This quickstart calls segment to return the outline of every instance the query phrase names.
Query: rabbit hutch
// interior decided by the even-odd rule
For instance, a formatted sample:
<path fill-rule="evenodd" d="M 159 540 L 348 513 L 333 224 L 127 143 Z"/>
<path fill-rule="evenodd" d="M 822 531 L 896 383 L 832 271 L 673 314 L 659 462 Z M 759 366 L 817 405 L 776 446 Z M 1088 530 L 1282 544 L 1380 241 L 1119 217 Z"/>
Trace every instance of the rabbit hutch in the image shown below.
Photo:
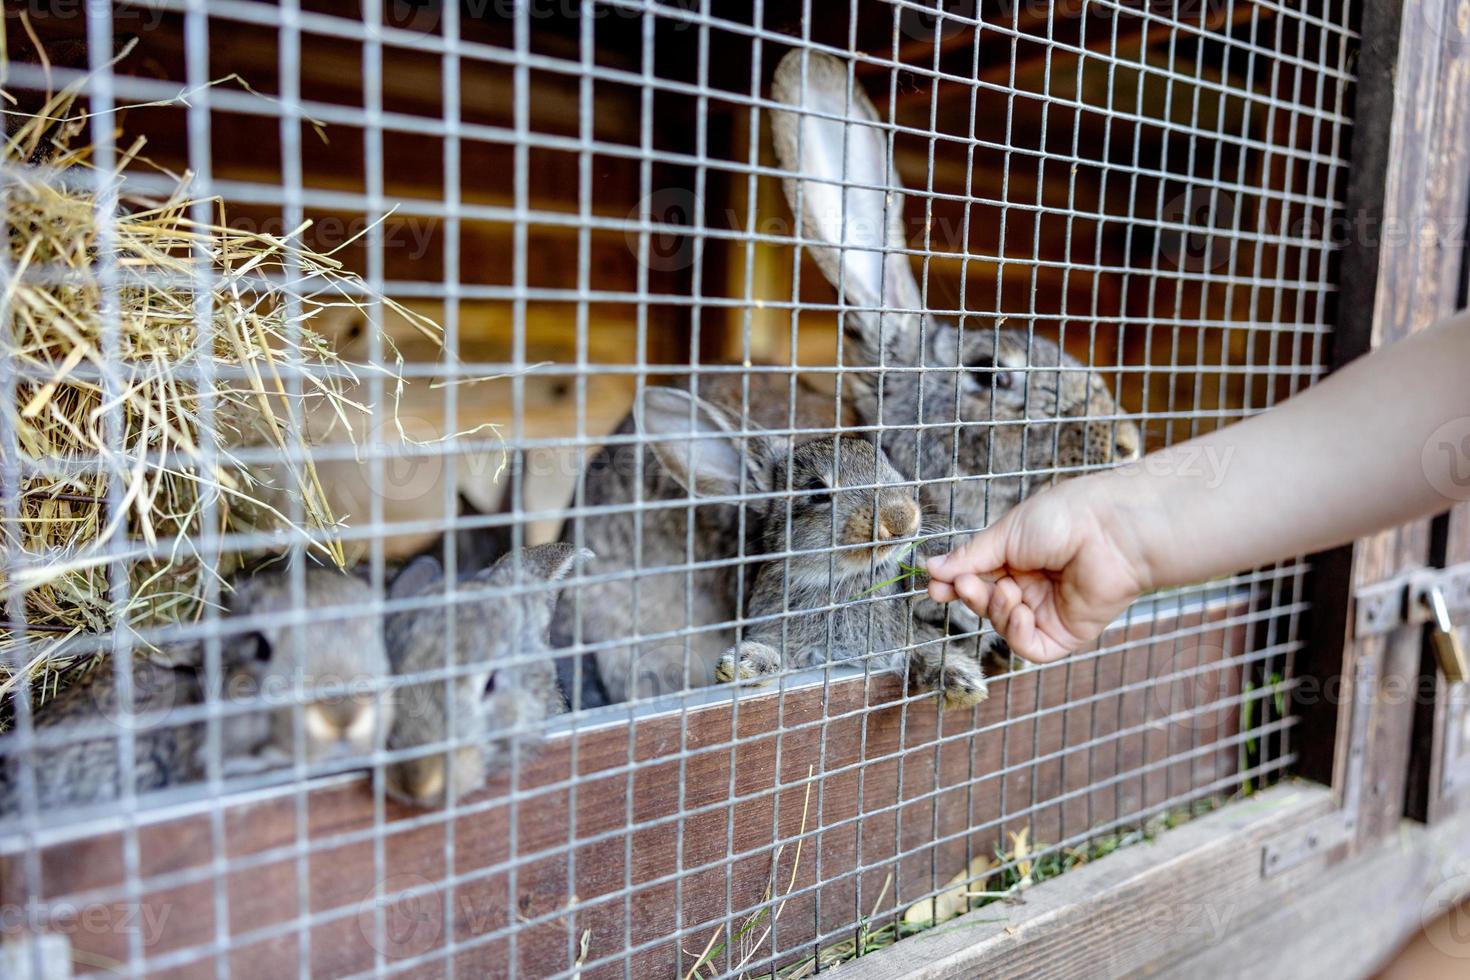
<path fill-rule="evenodd" d="M 3 24 L 0 305 L 0 627 L 0 976 L 714 976 L 892 976 L 1367 973 L 1425 920 L 1470 895 L 1469 730 L 1459 689 L 1432 654 L 1428 596 L 1470 614 L 1470 510 L 1139 601 L 1082 653 L 1041 667 L 1014 661 L 987 621 L 927 601 L 918 563 L 1047 485 L 1120 464 L 1270 408 L 1352 359 L 1465 303 L 1470 23 L 1453 3 L 1080 0 L 1065 3 L 721 0 L 139 0 L 7 0 Z M 1206 483 L 1231 460 L 1183 455 Z"/>

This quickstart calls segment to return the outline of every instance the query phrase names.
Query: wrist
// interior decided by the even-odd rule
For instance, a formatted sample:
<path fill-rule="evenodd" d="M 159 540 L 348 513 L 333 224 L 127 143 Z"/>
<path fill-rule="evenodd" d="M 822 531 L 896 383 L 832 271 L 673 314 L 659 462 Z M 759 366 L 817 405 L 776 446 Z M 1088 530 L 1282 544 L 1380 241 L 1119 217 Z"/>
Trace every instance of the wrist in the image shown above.
<path fill-rule="evenodd" d="M 1115 554 L 1119 566 L 1132 576 L 1132 582 L 1122 584 L 1141 594 L 1173 584 L 1169 557 L 1173 553 L 1167 540 L 1167 508 L 1165 489 L 1137 462 L 1125 467 L 1097 474 L 1086 479 L 1093 486 L 1085 486 L 1078 480 L 1078 490 L 1084 491 L 1090 519 L 1102 544 Z"/>

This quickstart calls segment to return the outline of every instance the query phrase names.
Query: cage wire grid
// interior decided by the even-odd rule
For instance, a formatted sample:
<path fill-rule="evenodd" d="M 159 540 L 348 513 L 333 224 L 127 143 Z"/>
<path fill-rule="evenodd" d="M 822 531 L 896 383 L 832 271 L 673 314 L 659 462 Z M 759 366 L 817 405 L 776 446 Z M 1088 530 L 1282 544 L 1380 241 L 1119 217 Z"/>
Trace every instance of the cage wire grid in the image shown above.
<path fill-rule="evenodd" d="M 758 0 L 726 16 L 711 3 L 581 2 L 559 14 L 512 3 L 489 30 L 485 10 L 362 5 L 361 16 L 295 2 L 168 0 L 132 6 L 88 0 L 83 63 L 70 67 L 11 57 L 5 87 L 30 94 L 78 82 L 87 108 L 100 239 L 115 229 L 119 107 L 174 102 L 182 124 L 192 217 L 215 221 L 210 198 L 279 215 L 288 230 L 321 213 L 361 215 L 362 234 L 350 243 L 363 308 L 361 397 L 373 416 L 365 437 L 303 448 L 228 447 L 245 465 L 360 464 L 368 493 L 334 538 L 352 545 L 372 598 L 320 607 L 308 596 L 306 554 L 327 532 L 221 531 L 215 500 L 205 502 L 200 551 L 285 551 L 289 608 L 242 618 L 225 615 L 223 583 L 211 581 L 200 620 L 78 638 L 76 650 L 105 652 L 120 696 L 116 718 L 80 728 L 38 726 L 25 673 L 31 634 L 5 655 L 19 681 L 0 749 L 20 788 L 19 814 L 2 818 L 8 934 L 54 931 L 56 908 L 175 906 L 173 934 L 118 917 L 107 956 L 124 973 L 251 974 L 261 962 L 306 974 L 791 975 L 886 927 L 905 934 L 908 911 L 958 885 L 983 892 L 1062 855 L 1278 778 L 1296 761 L 1290 738 L 1307 562 L 1304 558 L 1143 599 L 1096 645 L 1055 665 L 991 673 L 992 698 L 979 708 L 942 711 L 935 694 L 887 676 L 879 653 L 782 673 L 766 688 L 712 686 L 695 647 L 710 636 L 793 622 L 799 610 L 745 613 L 757 567 L 818 558 L 830 569 L 863 545 L 794 543 L 794 503 L 823 493 L 787 483 L 698 496 L 698 505 L 736 508 L 734 553 L 702 559 L 689 529 L 680 560 L 643 564 L 644 536 L 659 514 L 695 511 L 695 497 L 644 498 L 645 435 L 607 431 L 597 385 L 615 381 L 628 401 L 670 382 L 699 393 L 733 378 L 738 441 L 779 437 L 788 474 L 802 442 L 824 441 L 841 462 L 844 436 L 943 438 L 959 412 L 897 424 L 876 416 L 844 422 L 853 376 L 925 380 L 964 371 L 954 363 L 851 365 L 841 329 L 823 361 L 798 354 L 818 319 L 917 330 L 921 348 L 945 317 L 964 335 L 1020 331 L 1027 362 L 1008 368 L 1024 389 L 1070 373 L 1103 376 L 1112 407 L 1082 410 L 1112 441 L 1131 424 L 1151 450 L 1264 410 L 1325 372 L 1356 40 L 1352 8 L 1227 0 L 1168 11 L 1120 2 L 936 12 L 921 3 L 851 1 L 844 12 Z M 267 709 L 222 697 L 227 641 L 247 630 L 283 628 L 304 643 L 309 625 L 550 593 L 524 566 L 536 522 L 565 521 L 567 541 L 582 544 L 588 521 L 622 516 L 634 527 L 626 567 L 593 572 L 580 557 L 558 589 L 572 629 L 569 714 L 516 728 L 491 791 L 416 810 L 390 800 L 385 768 L 423 751 L 383 747 L 327 766 L 307 758 L 306 677 L 292 678 L 290 761 L 250 777 L 225 771 L 226 726 Z M 902 201 L 908 241 L 869 250 L 912 266 L 920 301 L 865 300 L 842 264 L 830 287 L 813 255 L 831 247 L 798 203 L 815 183 L 768 154 L 774 64 L 798 50 L 805 93 L 814 57 L 835 57 L 846 71 L 842 112 L 794 111 L 878 133 L 901 187 L 842 173 L 831 185 Z M 198 642 L 205 698 L 169 711 L 168 726 L 204 725 L 203 777 L 157 795 L 134 790 L 135 750 L 149 720 L 130 711 L 135 647 Z M 948 511 L 925 518 L 958 535 L 996 518 L 990 486 L 1037 488 L 1108 464 L 1060 460 L 1061 399 L 1046 417 L 966 419 L 961 428 L 1020 431 L 1021 461 L 967 473 L 954 440 L 948 473 L 899 481 L 915 499 L 927 484 L 947 488 Z M 112 737 L 120 791 L 105 807 L 49 810 L 37 799 L 40 754 L 99 734 Z M 637 641 L 679 648 L 674 689 L 582 711 L 589 659 Z M 175 36 L 181 77 L 146 78 L 116 60 L 116 38 L 137 13 L 158 14 L 157 36 Z M 433 304 L 446 355 L 395 363 L 385 299 Z M 476 592 L 457 585 L 462 532 L 507 535 L 515 584 Z M 391 539 L 442 536 L 444 580 L 410 599 L 388 594 L 401 558 Z M 443 439 L 409 444 L 392 438 L 394 373 L 436 400 Z M 458 514 L 464 460 L 506 450 L 506 509 Z M 8 413 L 0 469 L 4 520 L 18 527 L 26 481 L 57 476 L 51 461 L 25 457 Z M 453 658 L 460 617 L 448 615 L 439 667 L 373 678 L 371 689 L 397 696 L 417 682 L 442 683 L 455 732 L 454 683 L 476 672 Z M 634 448 L 633 500 L 589 503 L 584 456 L 620 444 Z M 249 79 L 256 92 L 220 84 L 221 39 L 274 37 L 274 77 Z M 227 156 L 221 130 L 247 119 L 274 126 L 276 174 L 251 174 Z M 434 515 L 390 514 L 395 466 L 440 465 Z M 313 126 L 361 135 L 360 175 L 324 188 Z M 632 589 L 626 635 L 586 638 L 583 599 L 619 582 Z M 659 574 L 680 576 L 685 622 L 662 632 L 640 623 L 640 588 Z M 356 100 L 324 97 L 309 61 L 324 41 L 356 51 Z M 140 558 L 166 559 L 169 545 L 123 537 L 99 549 L 119 608 Z M 200 466 L 222 459 L 211 391 L 249 372 L 201 358 Z M 405 220 L 435 227 L 443 254 L 434 276 L 396 260 L 389 236 Z M 213 344 L 215 269 L 201 247 L 181 274 L 204 345 Z M 119 263 L 98 247 L 104 362 L 121 358 Z M 434 141 L 430 195 L 397 194 L 397 140 Z M 702 575 L 730 575 L 739 611 L 725 621 L 692 623 Z M 505 281 L 484 281 L 458 248 L 473 232 L 506 243 Z M 537 422 L 534 383 L 560 377 L 571 420 L 554 432 Z M 798 409 L 798 373 L 829 384 L 833 424 L 812 424 Z M 571 348 L 548 364 L 536 331 L 544 309 L 565 310 Z M 434 111 L 406 110 L 399 86 L 409 55 L 438 99 Z M 747 534 L 755 507 L 784 513 L 784 546 L 754 549 Z M 67 847 L 115 845 L 117 865 L 93 875 L 67 865 Z M 278 366 L 293 407 L 328 367 L 290 360 Z M 491 375 L 504 390 L 504 417 L 477 418 L 472 387 Z M 565 502 L 546 493 L 544 459 L 577 461 Z M 768 379 L 784 384 L 784 424 L 755 426 Z M 490 70 L 505 101 L 490 113 L 460 78 Z M 488 304 L 507 337 L 492 357 L 471 337 Z M 608 360 L 597 335 L 619 306 L 624 361 Z M 128 194 L 172 194 L 168 175 L 129 171 Z M 671 217 L 658 196 L 674 171 L 695 207 Z M 0 373 L 7 414 L 33 376 L 9 363 Z M 667 101 L 690 107 L 688 140 L 667 139 Z M 789 226 L 769 225 L 782 180 L 797 186 Z M 967 485 L 983 488 L 981 520 L 966 520 L 953 501 Z M 1076 365 L 1029 363 L 1049 337 L 1079 359 Z M 830 590 L 821 613 L 891 601 Z M 188 826 L 187 860 L 160 860 L 162 838 Z M 613 214 L 603 202 L 611 172 L 637 204 Z M 545 201 L 545 161 L 557 160 L 570 194 Z M 496 670 L 544 664 L 546 650 L 508 650 Z M 80 364 L 72 377 L 113 391 L 118 373 Z M 503 148 L 504 172 L 474 171 L 469 153 Z M 127 512 L 125 473 L 111 469 L 107 508 Z M 571 98 L 567 120 L 543 122 L 541 95 Z M 672 240 L 689 258 L 671 278 L 658 252 Z M 120 408 L 104 418 L 108 446 L 124 451 Z M 351 862 L 371 871 L 340 887 L 326 869 Z M 608 275 L 608 236 L 626 242 L 619 275 Z M 714 224 L 716 186 L 729 191 L 728 226 Z M 25 595 L 9 592 L 6 618 L 26 623 Z M 546 284 L 545 263 L 570 265 L 570 284 Z M 621 92 L 617 125 L 598 106 L 607 91 Z M 296 258 L 258 284 L 300 279 Z M 7 578 L 36 558 L 10 545 Z M 873 495 L 896 486 L 876 479 L 841 487 Z M 287 298 L 289 332 L 301 338 L 300 302 Z M 1047 465 L 1030 464 L 1033 437 L 1051 445 Z M 958 208 L 959 240 L 934 233 Z M 272 820 L 240 842 L 250 811 Z M 524 608 L 511 600 L 507 633 L 519 632 Z M 781 295 L 762 288 L 774 254 Z M 290 497 L 285 516 L 305 525 L 302 500 Z M 879 121 L 851 122 L 865 96 Z M 41 946 L 19 948 L 41 975 Z M 750 69 L 717 78 L 722 58 Z M 285 908 L 263 915 L 260 888 Z"/>

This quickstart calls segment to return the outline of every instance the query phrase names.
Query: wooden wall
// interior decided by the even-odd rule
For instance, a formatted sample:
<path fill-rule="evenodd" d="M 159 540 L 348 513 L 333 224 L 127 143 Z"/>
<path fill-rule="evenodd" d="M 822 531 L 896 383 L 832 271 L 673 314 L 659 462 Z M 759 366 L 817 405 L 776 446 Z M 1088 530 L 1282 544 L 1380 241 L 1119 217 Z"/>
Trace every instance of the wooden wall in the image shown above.
<path fill-rule="evenodd" d="M 379 950 L 391 964 L 457 944 L 456 973 L 503 976 L 512 962 L 525 977 L 571 970 L 587 933 L 586 977 L 623 976 L 622 951 L 631 947 L 633 976 L 683 976 L 717 929 L 739 930 L 765 907 L 778 950 L 789 951 L 819 934 L 830 944 L 856 916 L 897 913 L 1028 827 L 1032 846 L 1080 841 L 1099 828 L 1134 824 L 1142 813 L 1221 790 L 1258 761 L 1248 754 L 1238 723 L 1250 614 L 1242 600 L 1222 601 L 1108 633 L 1096 656 L 995 678 L 989 699 L 973 711 L 939 713 L 932 696 L 907 700 L 892 677 L 859 678 L 739 698 L 655 715 L 588 717 L 586 732 L 554 736 L 525 766 L 515 786 L 506 775 L 464 801 L 454 820 L 387 802 L 379 824 L 368 780 L 336 781 L 320 789 L 220 799 L 223 835 L 216 846 L 207 812 L 146 815 L 137 833 L 142 912 L 154 924 L 142 953 L 151 960 L 185 960 L 156 976 L 205 977 L 215 971 L 203 948 L 219 934 L 230 944 L 231 973 L 263 977 L 293 971 L 301 946 L 292 921 L 311 912 L 308 960 L 315 975 L 338 976 L 370 969 Z M 125 904 L 91 902 L 124 882 L 124 835 L 102 834 L 82 840 L 60 840 L 40 852 L 44 907 L 57 916 L 77 904 L 103 910 L 109 926 L 126 916 Z M 127 958 L 127 935 L 120 927 L 68 930 L 79 962 L 101 968 Z M 232 867 L 224 883 L 230 920 L 216 922 L 212 878 L 217 845 Z M 24 895 L 21 854 L 0 857 L 2 894 Z M 392 899 L 382 943 L 375 932 L 373 902 L 379 880 Z M 746 934 L 753 971 L 765 958 L 756 942 L 763 926 Z M 728 971 L 744 954 L 739 940 L 714 965 Z M 441 976 L 443 964 L 430 961 L 408 975 Z M 443 898 L 451 876 L 455 881 L 448 922 Z M 383 839 L 384 864 L 374 863 L 374 837 Z M 307 883 L 305 906 L 298 900 L 298 872 Z"/>

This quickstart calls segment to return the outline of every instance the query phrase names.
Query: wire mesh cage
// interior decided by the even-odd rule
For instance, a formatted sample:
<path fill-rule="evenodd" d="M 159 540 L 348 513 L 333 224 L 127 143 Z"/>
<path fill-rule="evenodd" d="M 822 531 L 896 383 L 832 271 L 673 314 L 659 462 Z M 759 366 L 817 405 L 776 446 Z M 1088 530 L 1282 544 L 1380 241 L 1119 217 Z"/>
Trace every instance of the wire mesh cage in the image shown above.
<path fill-rule="evenodd" d="M 979 617 L 927 601 L 917 565 L 1046 485 L 1121 464 L 1270 407 L 1325 373 L 1336 286 L 1358 35 L 1350 5 L 1253 2 L 1013 4 L 621 2 L 511 3 L 102 1 L 6 6 L 3 325 L 4 735 L 0 735 L 5 964 L 15 975 L 250 975 L 807 976 L 1151 835 L 1289 773 L 1308 561 L 1301 559 L 1142 599 L 1092 647 L 1061 663 L 1023 668 Z M 1231 460 L 1183 453 L 1171 463 L 1211 486 Z"/>

